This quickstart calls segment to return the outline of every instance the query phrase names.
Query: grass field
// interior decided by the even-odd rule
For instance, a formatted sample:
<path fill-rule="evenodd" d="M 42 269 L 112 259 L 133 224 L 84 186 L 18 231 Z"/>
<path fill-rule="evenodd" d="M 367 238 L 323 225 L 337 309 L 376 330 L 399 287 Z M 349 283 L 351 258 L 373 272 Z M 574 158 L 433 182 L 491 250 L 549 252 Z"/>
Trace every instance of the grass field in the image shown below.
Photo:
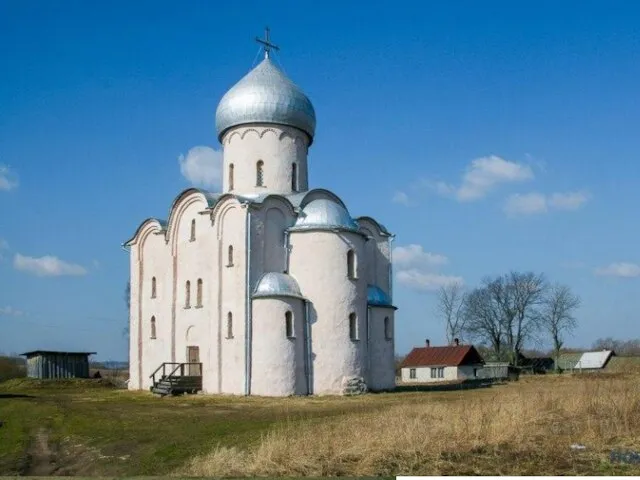
<path fill-rule="evenodd" d="M 294 476 L 426 474 L 640 474 L 640 466 L 612 462 L 609 457 L 613 449 L 640 451 L 640 364 L 614 362 L 605 374 L 525 376 L 518 382 L 481 389 L 444 392 L 418 392 L 339 397 L 273 399 L 199 395 L 159 399 L 146 392 L 134 393 L 113 388 L 107 380 L 51 382 L 14 379 L 0 384 L 0 474 L 110 476 L 131 475 L 216 476 Z M 571 444 L 585 445 L 585 449 L 571 449 Z"/>

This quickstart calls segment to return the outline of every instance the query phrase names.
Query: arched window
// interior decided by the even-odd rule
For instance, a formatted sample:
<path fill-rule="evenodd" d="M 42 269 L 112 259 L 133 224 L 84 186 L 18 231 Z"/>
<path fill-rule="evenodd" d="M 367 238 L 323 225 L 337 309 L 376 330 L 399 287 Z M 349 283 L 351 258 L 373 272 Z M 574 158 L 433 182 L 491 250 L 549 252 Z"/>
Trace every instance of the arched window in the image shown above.
<path fill-rule="evenodd" d="M 350 338 L 353 342 L 354 341 L 358 340 L 358 331 L 357 318 L 355 313 L 351 313 L 349 316 L 349 330 Z"/>
<path fill-rule="evenodd" d="M 355 252 L 354 250 L 349 250 L 347 253 L 347 274 L 348 278 L 352 279 L 356 279 L 357 263 Z"/>
<path fill-rule="evenodd" d="M 292 183 L 292 191 L 298 191 L 298 181 L 297 164 L 293 162 L 292 167 L 292 175 L 291 179 Z"/>
<path fill-rule="evenodd" d="M 227 266 L 233 266 L 233 247 L 234 246 L 230 245 L 228 247 L 228 261 Z"/>
<path fill-rule="evenodd" d="M 291 311 L 287 311 L 285 314 L 285 323 L 286 337 L 289 338 L 294 338 L 294 333 L 293 316 Z"/>
<path fill-rule="evenodd" d="M 196 235 L 196 224 L 195 219 L 192 219 L 191 223 L 190 240 L 191 242 L 195 241 Z"/>
<path fill-rule="evenodd" d="M 198 279 L 197 282 L 197 307 L 202 307 L 203 284 L 203 283 L 202 279 Z"/>
<path fill-rule="evenodd" d="M 151 298 L 156 298 L 157 291 L 156 290 L 156 277 L 152 277 L 151 286 Z"/>
<path fill-rule="evenodd" d="M 234 188 L 234 165 L 232 164 L 229 165 L 228 180 L 229 186 L 229 190 L 233 190 Z"/>
<path fill-rule="evenodd" d="M 190 281 L 186 281 L 185 288 L 185 308 L 190 308 Z"/>
<path fill-rule="evenodd" d="M 390 318 L 385 316 L 384 321 L 384 329 L 385 339 L 387 340 L 391 340 L 392 338 L 391 325 Z"/>
<path fill-rule="evenodd" d="M 264 186 L 264 171 L 263 173 L 264 162 L 261 160 L 259 160 L 256 165 L 256 186 Z"/>
<path fill-rule="evenodd" d="M 233 338 L 233 320 L 232 313 L 228 311 L 227 320 L 227 337 L 225 337 L 229 339 Z"/>
<path fill-rule="evenodd" d="M 155 339 L 156 337 L 156 320 L 155 316 L 153 316 L 151 317 L 150 326 L 150 331 L 151 329 L 150 337 L 151 339 Z"/>

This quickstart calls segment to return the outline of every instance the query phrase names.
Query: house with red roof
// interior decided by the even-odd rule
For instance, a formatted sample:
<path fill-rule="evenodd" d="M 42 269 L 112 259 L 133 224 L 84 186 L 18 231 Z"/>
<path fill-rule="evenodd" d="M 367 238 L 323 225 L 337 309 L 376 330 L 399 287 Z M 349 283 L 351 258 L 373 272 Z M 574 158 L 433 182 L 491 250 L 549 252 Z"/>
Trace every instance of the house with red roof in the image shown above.
<path fill-rule="evenodd" d="M 425 341 L 427 346 L 414 348 L 401 363 L 401 381 L 407 383 L 419 383 L 468 380 L 478 378 L 485 361 L 473 345 L 461 345 L 456 338 L 454 345 L 446 346 L 431 346 L 429 340 Z"/>

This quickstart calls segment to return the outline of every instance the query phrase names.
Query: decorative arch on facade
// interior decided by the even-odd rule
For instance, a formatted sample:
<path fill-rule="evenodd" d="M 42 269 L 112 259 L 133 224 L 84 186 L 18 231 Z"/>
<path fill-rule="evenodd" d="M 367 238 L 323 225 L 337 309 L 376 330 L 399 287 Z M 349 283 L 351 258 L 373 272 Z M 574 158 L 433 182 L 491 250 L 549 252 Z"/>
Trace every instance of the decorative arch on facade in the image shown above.
<path fill-rule="evenodd" d="M 390 232 L 382 225 L 373 218 L 368 216 L 362 216 L 355 219 L 356 223 L 363 229 L 368 229 L 372 236 L 391 236 Z"/>
<path fill-rule="evenodd" d="M 250 133 L 254 133 L 259 137 L 257 138 L 261 138 L 261 134 L 260 133 L 257 129 L 253 128 L 247 128 L 239 135 L 241 135 L 241 139 L 243 139 Z"/>
<path fill-rule="evenodd" d="M 203 203 L 203 208 L 209 208 L 215 205 L 216 202 L 214 196 L 208 192 L 204 192 L 198 189 L 191 188 L 184 191 L 179 195 L 173 203 L 170 213 L 165 239 L 171 246 L 171 251 L 175 256 L 178 240 L 179 228 L 184 214 L 187 209 L 195 203 Z"/>

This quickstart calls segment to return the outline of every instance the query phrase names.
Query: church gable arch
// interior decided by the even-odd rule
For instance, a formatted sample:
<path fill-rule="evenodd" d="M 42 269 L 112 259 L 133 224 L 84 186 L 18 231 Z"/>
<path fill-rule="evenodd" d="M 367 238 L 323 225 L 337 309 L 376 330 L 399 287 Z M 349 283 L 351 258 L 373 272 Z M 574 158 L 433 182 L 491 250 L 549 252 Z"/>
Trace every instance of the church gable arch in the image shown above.
<path fill-rule="evenodd" d="M 172 254 L 175 254 L 181 233 L 184 232 L 184 239 L 194 241 L 197 237 L 197 228 L 199 211 L 203 210 L 209 206 L 208 201 L 201 191 L 195 189 L 191 189 L 186 191 L 176 199 L 172 208 L 166 234 L 166 240 L 171 246 Z M 184 214 L 189 210 L 194 210 L 188 215 Z M 194 209 L 194 205 L 199 206 Z"/>

